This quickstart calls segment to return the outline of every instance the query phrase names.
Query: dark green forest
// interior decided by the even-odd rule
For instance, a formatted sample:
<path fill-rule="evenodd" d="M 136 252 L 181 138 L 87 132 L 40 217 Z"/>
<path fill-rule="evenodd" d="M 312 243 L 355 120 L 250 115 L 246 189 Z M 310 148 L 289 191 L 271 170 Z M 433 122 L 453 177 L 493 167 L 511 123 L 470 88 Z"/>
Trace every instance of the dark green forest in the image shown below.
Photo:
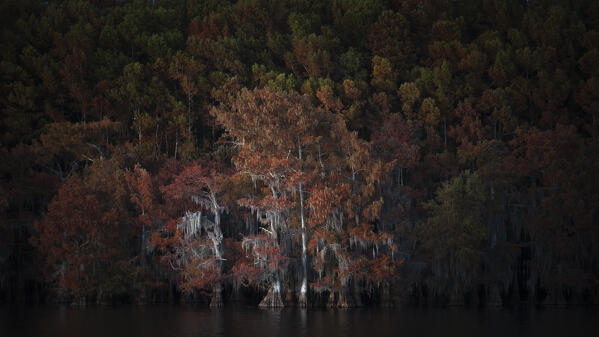
<path fill-rule="evenodd" d="M 327 306 L 331 307 L 421 305 L 511 306 L 518 304 L 599 304 L 599 1 L 508 0 L 458 1 L 436 0 L 134 0 L 56 1 L 6 0 L 1 2 L 0 128 L 0 302 L 92 304 L 194 302 L 217 306 L 239 301 L 265 307 L 296 306 Z"/>

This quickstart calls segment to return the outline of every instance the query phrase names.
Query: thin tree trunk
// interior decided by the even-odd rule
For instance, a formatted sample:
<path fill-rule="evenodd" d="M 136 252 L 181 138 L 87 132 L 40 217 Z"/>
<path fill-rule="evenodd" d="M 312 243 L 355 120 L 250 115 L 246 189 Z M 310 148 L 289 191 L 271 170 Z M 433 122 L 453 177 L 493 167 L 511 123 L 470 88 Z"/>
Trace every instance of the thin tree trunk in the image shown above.
<path fill-rule="evenodd" d="M 224 258 L 224 253 L 222 245 L 223 234 L 220 225 L 220 207 L 216 200 L 216 196 L 212 194 L 211 198 L 214 215 L 214 226 L 213 233 L 211 238 L 213 242 L 214 249 L 218 272 L 219 276 L 222 275 L 222 268 L 223 270 L 222 262 Z M 210 307 L 222 307 L 223 303 L 222 298 L 222 285 L 220 280 L 215 283 L 213 287 L 213 291 L 211 299 Z"/>
<path fill-rule="evenodd" d="M 307 307 L 307 294 L 308 290 L 307 277 L 307 243 L 306 245 L 307 238 L 306 227 L 304 213 L 304 204 L 303 187 L 301 183 L 299 184 L 300 200 L 300 214 L 302 230 L 301 232 L 302 248 L 302 255 L 301 257 L 303 273 L 299 299 L 297 304 L 301 307 Z"/>
<path fill-rule="evenodd" d="M 322 158 L 321 148 L 319 144 L 318 147 L 318 156 L 319 162 L 321 169 L 321 177 L 324 178 L 325 178 L 326 174 L 325 171 L 325 167 Z"/>
<path fill-rule="evenodd" d="M 303 271 L 300 291 L 300 295 L 298 301 L 298 305 L 301 307 L 307 307 L 307 294 L 308 290 L 307 275 L 307 243 L 306 245 L 307 237 L 305 220 L 304 211 L 304 201 L 303 184 L 299 182 L 300 206 L 301 232 L 302 248 L 301 263 L 302 261 L 302 271 Z M 300 163 L 301 165 L 302 159 L 302 149 L 301 145 L 298 139 L 298 152 Z"/>
<path fill-rule="evenodd" d="M 444 119 L 444 140 L 445 150 L 447 150 L 447 121 L 445 117 Z"/>
<path fill-rule="evenodd" d="M 145 224 L 142 224 L 141 236 L 140 253 L 140 264 L 143 270 L 144 268 L 145 270 L 145 248 L 144 250 L 145 242 Z"/>
<path fill-rule="evenodd" d="M 178 131 L 176 137 L 175 142 L 174 159 L 177 160 L 178 144 Z"/>
<path fill-rule="evenodd" d="M 271 308 L 284 307 L 284 304 L 281 298 L 281 284 L 279 275 L 277 274 L 276 278 L 264 299 L 260 302 L 259 307 L 266 308 Z M 272 217 L 271 224 L 271 237 L 278 243 L 277 227 L 278 219 L 278 212 L 275 211 Z M 270 188 L 274 199 L 278 199 L 277 192 L 276 194 L 275 186 L 271 184 Z"/>
<path fill-rule="evenodd" d="M 191 92 L 188 92 L 188 126 L 188 130 L 190 134 L 191 132 Z"/>
<path fill-rule="evenodd" d="M 159 125 L 157 122 L 156 126 L 155 135 L 156 155 L 155 157 L 156 159 L 159 155 L 160 153 L 160 149 L 159 132 Z"/>

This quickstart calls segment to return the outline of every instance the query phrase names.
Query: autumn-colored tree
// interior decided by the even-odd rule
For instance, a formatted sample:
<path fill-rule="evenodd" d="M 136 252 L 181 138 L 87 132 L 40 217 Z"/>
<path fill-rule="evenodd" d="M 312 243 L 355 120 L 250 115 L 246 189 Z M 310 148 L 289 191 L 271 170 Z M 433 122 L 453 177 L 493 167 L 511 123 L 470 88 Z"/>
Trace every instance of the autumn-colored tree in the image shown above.
<path fill-rule="evenodd" d="M 386 11 L 380 15 L 376 23 L 370 27 L 368 35 L 368 42 L 373 54 L 390 60 L 391 64 L 397 69 L 406 70 L 407 66 L 414 56 L 414 52 L 410 35 L 410 28 L 409 23 L 404 16 L 399 13 L 395 13 L 391 11 Z"/>
<path fill-rule="evenodd" d="M 122 177 L 110 163 L 104 161 L 95 164 L 87 169 L 83 178 L 77 175 L 70 178 L 61 186 L 57 195 L 48 206 L 48 213 L 45 219 L 36 223 L 37 235 L 34 242 L 46 258 L 46 270 L 50 278 L 57 281 L 59 289 L 69 290 L 76 303 L 84 304 L 88 301 L 105 301 L 116 295 L 122 295 L 128 292 L 126 280 L 136 274 L 126 275 L 133 272 L 132 267 L 127 261 L 124 245 L 132 233 L 131 228 L 124 226 L 126 213 L 124 208 L 125 194 Z M 103 201 L 114 200 L 109 204 Z"/>
<path fill-rule="evenodd" d="M 140 247 L 139 256 L 141 268 L 145 267 L 147 246 L 149 246 L 149 236 L 147 235 L 150 231 L 155 217 L 152 213 L 155 207 L 156 197 L 156 190 L 153 184 L 152 179 L 149 173 L 139 165 L 136 165 L 134 169 L 125 173 L 125 178 L 129 192 L 131 201 L 134 205 L 138 214 L 137 221 L 141 235 L 140 236 Z"/>
<path fill-rule="evenodd" d="M 198 82 L 202 80 L 200 74 L 202 70 L 202 66 L 192 57 L 181 52 L 178 52 L 172 59 L 169 71 L 171 77 L 178 81 L 186 97 L 187 103 L 187 126 L 189 131 L 191 131 L 193 121 L 192 118 L 193 100 L 194 96 L 198 94 L 200 90 L 200 85 Z"/>
<path fill-rule="evenodd" d="M 178 223 L 175 236 L 178 240 L 175 244 L 173 257 L 177 268 L 181 268 L 183 275 L 183 288 L 189 290 L 194 288 L 201 289 L 212 288 L 212 294 L 211 307 L 222 307 L 222 285 L 224 253 L 223 244 L 223 232 L 221 226 L 221 217 L 227 208 L 222 196 L 227 190 L 229 173 L 227 169 L 214 162 L 207 163 L 197 163 L 186 166 L 180 174 L 174 178 L 172 183 L 162 188 L 165 197 L 179 200 L 184 203 L 185 214 Z M 208 216 L 202 215 L 202 211 L 208 212 Z"/>
<path fill-rule="evenodd" d="M 397 184 L 401 186 L 405 186 L 405 176 L 407 170 L 414 168 L 419 158 L 419 147 L 416 143 L 415 139 L 414 128 L 407 123 L 400 115 L 397 114 L 390 117 L 383 125 L 381 129 L 372 136 L 373 146 L 376 152 L 381 159 L 386 162 L 397 168 Z"/>
<path fill-rule="evenodd" d="M 227 134 L 240 149 L 233 159 L 239 174 L 249 174 L 253 179 L 262 181 L 267 189 L 266 195 L 260 199 L 250 198 L 243 201 L 244 205 L 258 212 L 259 217 L 265 215 L 269 223 L 269 234 L 275 241 L 284 239 L 279 238 L 279 233 L 285 234 L 287 229 L 291 208 L 296 208 L 301 226 L 301 256 L 303 273 L 300 290 L 299 305 L 306 306 L 308 287 L 307 280 L 307 232 L 305 202 L 305 195 L 310 183 L 310 172 L 318 167 L 314 153 L 319 145 L 319 138 L 315 131 L 322 126 L 318 124 L 323 120 L 318 110 L 312 105 L 307 97 L 292 93 L 276 93 L 266 89 L 257 89 L 253 91 L 244 90 L 232 103 L 230 107 L 223 107 L 212 111 L 217 119 L 227 130 Z M 262 303 L 276 306 L 283 305 L 277 298 L 279 290 L 278 280 Z M 290 199 L 297 190 L 299 205 Z"/>

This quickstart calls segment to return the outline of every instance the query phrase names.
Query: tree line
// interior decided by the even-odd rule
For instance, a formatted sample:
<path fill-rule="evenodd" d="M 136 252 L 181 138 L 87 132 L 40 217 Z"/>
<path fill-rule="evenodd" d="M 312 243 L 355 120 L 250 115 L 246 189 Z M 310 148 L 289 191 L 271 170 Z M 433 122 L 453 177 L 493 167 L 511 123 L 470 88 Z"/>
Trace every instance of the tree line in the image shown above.
<path fill-rule="evenodd" d="M 106 0 L 25 1 L 9 0 L 0 4 L 2 18 L 0 102 L 0 301 L 61 301 L 75 304 L 129 302 L 201 301 L 217 307 L 230 300 L 244 300 L 267 307 L 324 305 L 338 307 L 408 303 L 483 305 L 597 303 L 599 291 L 599 4 L 593 1 L 528 1 L 350 0 L 128 1 Z"/>

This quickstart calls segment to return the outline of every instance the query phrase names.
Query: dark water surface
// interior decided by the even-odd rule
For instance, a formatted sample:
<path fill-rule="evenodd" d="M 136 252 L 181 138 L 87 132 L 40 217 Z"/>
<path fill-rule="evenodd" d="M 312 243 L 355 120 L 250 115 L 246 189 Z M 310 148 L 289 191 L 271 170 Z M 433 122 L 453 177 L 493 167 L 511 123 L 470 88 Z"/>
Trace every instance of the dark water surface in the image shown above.
<path fill-rule="evenodd" d="M 237 306 L 214 310 L 207 308 L 162 305 L 139 307 L 133 306 L 111 307 L 97 307 L 81 309 L 55 306 L 35 307 L 0 307 L 0 337 L 20 336 L 53 337 L 71 336 L 92 337 L 146 336 L 152 337 L 241 336 L 245 337 L 292 336 L 353 336 L 368 337 L 391 336 L 539 336 L 599 336 L 599 308 L 567 307 L 551 307 L 540 310 L 532 309 L 500 309 L 428 308 L 378 309 L 374 308 L 339 310 L 315 309 L 303 310 L 297 309 L 265 310 L 249 307 Z"/>

